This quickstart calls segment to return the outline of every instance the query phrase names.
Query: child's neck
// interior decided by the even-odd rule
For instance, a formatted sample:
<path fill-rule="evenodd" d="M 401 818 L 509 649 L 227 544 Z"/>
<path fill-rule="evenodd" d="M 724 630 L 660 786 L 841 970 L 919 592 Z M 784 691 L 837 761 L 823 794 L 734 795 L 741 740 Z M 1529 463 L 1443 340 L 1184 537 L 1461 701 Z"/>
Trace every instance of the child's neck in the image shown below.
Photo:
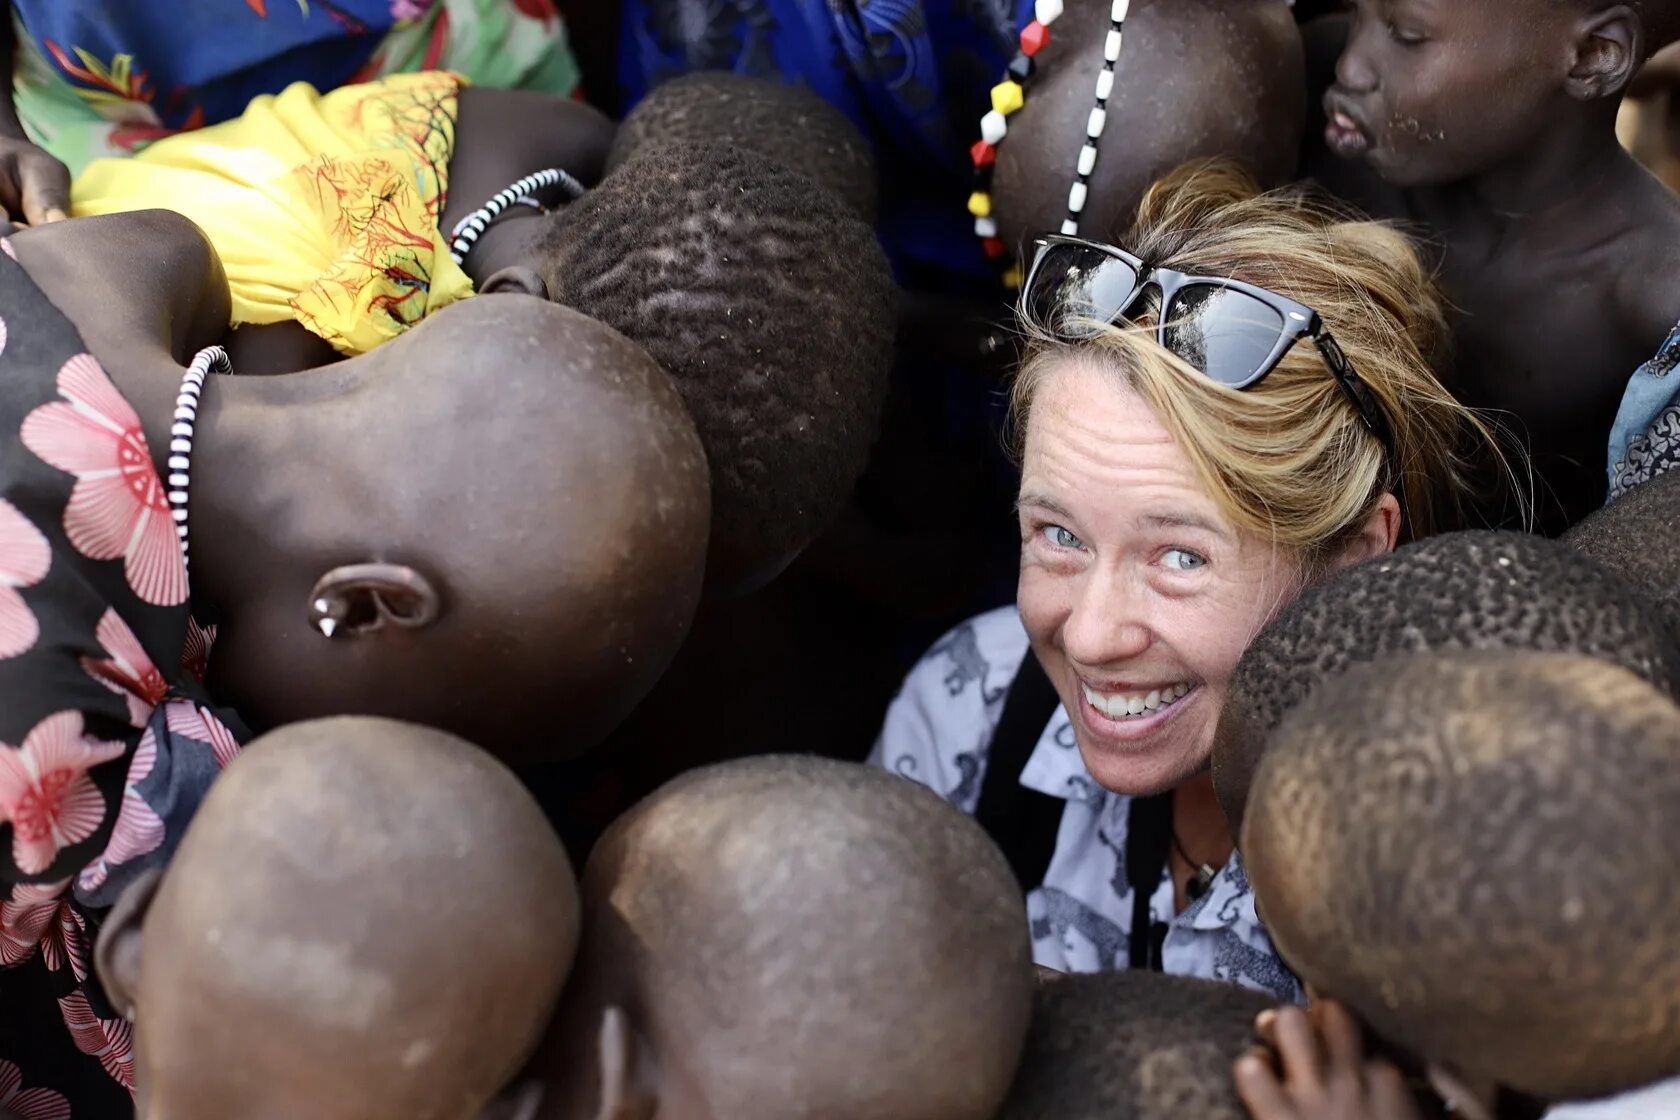
<path fill-rule="evenodd" d="M 1615 194 L 1640 171 L 1618 144 L 1612 119 L 1597 113 L 1582 113 L 1549 133 L 1545 142 L 1527 146 L 1521 153 L 1478 174 L 1453 183 L 1415 188 L 1406 193 L 1415 214 L 1448 235 L 1490 238 L 1519 233 L 1526 246 L 1543 249 L 1599 240 L 1596 231 L 1616 210 L 1604 205 L 1605 194 Z"/>

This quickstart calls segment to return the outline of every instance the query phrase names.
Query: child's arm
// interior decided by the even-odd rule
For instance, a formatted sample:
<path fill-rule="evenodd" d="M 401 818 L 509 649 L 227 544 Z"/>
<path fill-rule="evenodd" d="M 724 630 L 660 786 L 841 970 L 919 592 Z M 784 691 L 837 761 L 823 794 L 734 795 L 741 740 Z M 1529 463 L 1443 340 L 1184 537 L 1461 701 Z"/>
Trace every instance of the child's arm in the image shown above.
<path fill-rule="evenodd" d="M 1318 1005 L 1318 1028 L 1301 1008 L 1287 1007 L 1263 1013 L 1257 1023 L 1257 1034 L 1277 1053 L 1277 1068 L 1262 1052 L 1251 1053 L 1238 1060 L 1233 1071 L 1238 1092 L 1255 1120 L 1423 1120 L 1398 1070 L 1386 1061 L 1365 1059 L 1360 1028 L 1353 1016 L 1338 1004 L 1327 1001 Z"/>
<path fill-rule="evenodd" d="M 14 47 L 11 0 L 0 0 L 0 219 L 21 215 L 31 226 L 64 218 L 69 208 L 70 176 L 66 166 L 27 138 L 15 110 L 13 77 Z"/>

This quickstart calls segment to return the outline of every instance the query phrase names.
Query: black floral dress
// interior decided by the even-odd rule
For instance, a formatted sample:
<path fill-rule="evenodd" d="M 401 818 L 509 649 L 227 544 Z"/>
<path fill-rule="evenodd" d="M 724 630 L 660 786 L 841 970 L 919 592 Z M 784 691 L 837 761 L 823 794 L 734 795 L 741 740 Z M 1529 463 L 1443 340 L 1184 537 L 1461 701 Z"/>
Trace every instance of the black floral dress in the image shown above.
<path fill-rule="evenodd" d="M 5 240 L 0 240 L 0 970 L 0 1107 L 28 1120 L 103 1120 L 132 1114 L 133 1067 L 129 1024 L 109 1005 L 90 966 L 101 917 L 136 876 L 166 860 L 209 785 L 238 749 L 245 732 L 235 718 L 211 707 L 201 681 L 213 635 L 191 618 L 185 560 L 139 419 L 65 318 L 30 280 Z"/>

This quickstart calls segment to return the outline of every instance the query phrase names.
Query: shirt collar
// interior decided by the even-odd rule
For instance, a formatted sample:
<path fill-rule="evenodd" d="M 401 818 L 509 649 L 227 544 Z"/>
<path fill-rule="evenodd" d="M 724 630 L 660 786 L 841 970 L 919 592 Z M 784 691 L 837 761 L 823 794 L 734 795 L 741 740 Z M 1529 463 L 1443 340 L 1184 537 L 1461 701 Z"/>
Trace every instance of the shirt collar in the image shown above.
<path fill-rule="evenodd" d="M 1018 780 L 1022 786 L 1053 797 L 1099 807 L 1111 795 L 1094 781 L 1085 767 L 1078 749 L 1070 719 L 1064 707 L 1058 704 L 1053 716 L 1041 735 Z"/>

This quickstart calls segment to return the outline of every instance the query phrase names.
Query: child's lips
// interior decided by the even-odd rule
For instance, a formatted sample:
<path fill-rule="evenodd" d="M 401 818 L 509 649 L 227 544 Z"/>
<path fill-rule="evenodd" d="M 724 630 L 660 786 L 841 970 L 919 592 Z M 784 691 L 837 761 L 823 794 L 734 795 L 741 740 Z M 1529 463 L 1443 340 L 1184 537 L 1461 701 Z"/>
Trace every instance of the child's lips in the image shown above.
<path fill-rule="evenodd" d="M 1354 119 L 1340 112 L 1331 114 L 1326 126 L 1325 133 L 1326 143 L 1339 157 L 1352 159 L 1363 156 L 1371 147 L 1369 137 Z"/>

